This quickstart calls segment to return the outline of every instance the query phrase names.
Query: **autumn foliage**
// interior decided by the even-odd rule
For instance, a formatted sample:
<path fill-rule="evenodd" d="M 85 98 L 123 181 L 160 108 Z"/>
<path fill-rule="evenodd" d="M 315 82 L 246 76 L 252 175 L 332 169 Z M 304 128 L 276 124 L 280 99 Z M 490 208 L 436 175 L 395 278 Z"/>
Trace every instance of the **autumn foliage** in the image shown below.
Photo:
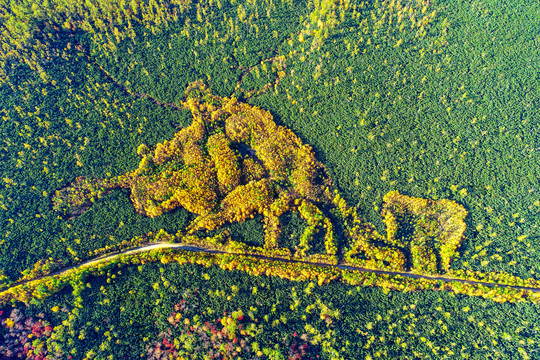
<path fill-rule="evenodd" d="M 0 310 L 0 324 L 7 329 L 7 333 L 0 337 L 0 359 L 30 359 L 34 360 L 59 359 L 59 357 L 49 354 L 45 342 L 53 331 L 53 327 L 46 321 L 41 318 L 26 317 L 19 309 L 13 309 L 7 318 Z"/>
<path fill-rule="evenodd" d="M 70 216 L 77 216 L 86 210 L 96 198 L 106 195 L 112 188 L 127 188 L 131 190 L 131 199 L 136 211 L 151 218 L 180 207 L 198 215 L 187 228 L 183 242 L 240 253 L 299 259 L 332 264 L 338 264 L 338 244 L 335 226 L 329 217 L 328 208 L 339 220 L 349 244 L 343 256 L 346 263 L 373 269 L 406 270 L 431 273 L 447 271 L 465 229 L 464 219 L 467 213 L 461 206 L 450 200 L 435 201 L 405 196 L 393 191 L 384 196 L 383 221 L 387 228 L 386 237 L 378 233 L 372 225 L 359 219 L 356 209 L 348 207 L 338 193 L 332 193 L 332 182 L 310 146 L 305 144 L 290 130 L 276 124 L 269 112 L 230 98 L 212 95 L 202 82 L 194 82 L 188 87 L 182 105 L 191 111 L 193 120 L 191 125 L 178 131 L 173 138 L 158 144 L 152 149 L 142 143 L 136 151 L 141 157 L 138 168 L 120 176 L 106 179 L 88 179 L 80 176 L 72 185 L 57 191 L 53 199 L 54 208 Z M 265 231 L 264 247 L 256 247 L 236 242 L 225 233 L 202 239 L 195 232 L 217 230 L 229 224 L 251 219 L 262 214 Z M 284 213 L 296 211 L 307 225 L 293 251 L 278 245 L 281 232 L 280 218 Z M 324 253 L 312 252 L 314 238 L 319 232 L 324 232 Z"/>
<path fill-rule="evenodd" d="M 394 191 L 384 195 L 384 207 L 382 213 L 387 231 L 387 241 L 395 245 L 409 250 L 411 261 L 411 270 L 419 272 L 445 272 L 449 270 L 451 260 L 456 256 L 456 251 L 461 242 L 466 226 L 464 220 L 468 212 L 460 205 L 452 201 L 445 199 L 437 201 L 406 196 Z"/>
<path fill-rule="evenodd" d="M 366 224 L 359 220 L 354 209 L 348 209 L 345 202 L 337 194 L 335 201 L 340 214 L 347 224 L 345 228 L 349 235 L 353 240 L 352 244 L 344 256 L 347 263 L 370 268 L 388 268 L 396 270 L 408 270 L 421 273 L 441 273 L 449 270 L 451 260 L 457 255 L 456 251 L 461 242 L 466 226 L 464 220 L 468 212 L 460 205 L 447 199 L 436 201 L 403 195 L 396 191 L 392 191 L 385 195 L 382 213 L 383 221 L 386 227 L 386 237 L 378 233 L 372 225 Z M 372 246 L 379 243 L 378 247 Z"/>
<path fill-rule="evenodd" d="M 309 225 L 302 237 L 300 246 L 295 256 L 304 257 L 314 234 L 326 228 L 325 246 L 329 261 L 335 263 L 337 251 L 332 224 L 316 204 L 326 204 L 331 201 L 327 195 L 332 185 L 323 165 L 317 161 L 311 147 L 305 144 L 289 129 L 276 125 L 271 114 L 261 109 L 239 102 L 234 98 L 223 98 L 211 94 L 200 81 L 189 85 L 182 105 L 191 111 L 193 118 L 192 124 L 176 133 L 172 140 L 157 144 L 153 150 L 145 145 L 140 145 L 137 151 L 141 158 L 138 168 L 121 176 L 100 180 L 79 178 L 69 187 L 57 191 L 53 199 L 53 208 L 70 216 L 76 216 L 85 211 L 95 199 L 107 194 L 112 188 L 130 188 L 133 205 L 139 213 L 153 218 L 180 206 L 198 215 L 188 228 L 189 233 L 199 230 L 215 230 L 228 223 L 241 222 L 263 214 L 265 227 L 265 247 L 269 252 L 278 247 L 277 241 L 280 233 L 279 216 L 288 211 L 297 210 Z"/>
<path fill-rule="evenodd" d="M 198 291 L 191 293 L 185 293 L 181 300 L 175 305 L 174 310 L 167 318 L 167 331 L 159 333 L 159 338 L 146 345 L 146 354 L 148 360 L 169 359 L 200 358 L 209 359 L 225 359 L 242 358 L 255 359 L 280 358 L 292 360 L 311 359 L 318 355 L 320 349 L 309 341 L 307 333 L 298 337 L 296 333 L 292 334 L 284 344 L 280 344 L 282 351 L 277 351 L 266 344 L 260 344 L 255 341 L 255 336 L 263 332 L 263 326 L 258 319 L 247 315 L 240 309 L 229 313 L 225 312 L 223 316 L 209 321 L 201 321 L 200 301 Z M 277 357 L 278 353 L 281 357 Z"/>

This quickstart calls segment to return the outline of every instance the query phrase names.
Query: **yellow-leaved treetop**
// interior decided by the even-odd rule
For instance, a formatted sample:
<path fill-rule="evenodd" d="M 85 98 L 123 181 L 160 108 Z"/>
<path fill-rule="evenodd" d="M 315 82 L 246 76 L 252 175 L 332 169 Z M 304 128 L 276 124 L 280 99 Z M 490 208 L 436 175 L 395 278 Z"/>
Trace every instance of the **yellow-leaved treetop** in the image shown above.
<path fill-rule="evenodd" d="M 317 161 L 311 147 L 303 143 L 291 130 L 276 124 L 269 112 L 230 98 L 212 95 L 202 82 L 194 82 L 188 87 L 182 105 L 191 111 L 193 120 L 191 125 L 178 131 L 173 138 L 158 144 L 152 149 L 142 143 L 136 151 L 141 158 L 138 168 L 119 176 L 107 179 L 91 179 L 79 177 L 69 186 L 57 191 L 53 199 L 53 207 L 69 216 L 81 215 L 97 198 L 107 194 L 112 188 L 127 188 L 131 190 L 131 199 L 137 212 L 150 217 L 155 217 L 182 206 L 197 216 L 188 227 L 184 240 L 195 239 L 194 232 L 216 230 L 230 223 L 247 221 L 257 215 L 262 215 L 265 231 L 264 248 L 253 248 L 231 240 L 229 250 L 276 255 L 299 259 L 338 263 L 338 245 L 333 218 L 339 220 L 340 233 L 349 239 L 349 247 L 344 253 L 344 262 L 365 267 L 432 272 L 447 270 L 465 229 L 464 219 L 467 213 L 460 205 L 448 200 L 435 201 L 409 197 L 393 192 L 386 194 L 383 215 L 387 230 L 387 238 L 379 234 L 372 225 L 359 220 L 355 208 L 349 208 L 343 199 L 332 191 L 333 185 L 323 164 Z M 296 211 L 307 225 L 293 254 L 289 249 L 279 248 L 278 240 L 281 232 L 280 217 L 289 211 Z M 316 234 L 324 230 L 324 254 L 313 253 L 311 245 Z M 217 237 L 208 238 L 204 245 L 217 246 L 223 243 L 223 234 Z"/>

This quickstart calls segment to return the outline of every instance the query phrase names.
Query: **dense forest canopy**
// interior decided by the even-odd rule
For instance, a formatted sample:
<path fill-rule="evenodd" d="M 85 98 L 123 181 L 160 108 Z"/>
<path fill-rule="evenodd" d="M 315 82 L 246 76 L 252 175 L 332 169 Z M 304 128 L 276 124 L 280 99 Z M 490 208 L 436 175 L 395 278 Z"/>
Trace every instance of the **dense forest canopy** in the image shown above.
<path fill-rule="evenodd" d="M 450 261 L 438 259 L 435 252 L 426 255 L 453 275 L 515 277 L 534 285 L 540 271 L 538 259 L 540 207 L 538 153 L 538 42 L 540 31 L 538 4 L 532 1 L 451 1 L 213 0 L 187 1 L 168 0 L 6 1 L 0 1 L 0 179 L 0 289 L 12 282 L 83 262 L 93 257 L 144 243 L 157 233 L 182 234 L 197 215 L 180 206 L 153 218 L 135 209 L 129 188 L 109 189 L 107 195 L 93 197 L 91 207 L 70 218 L 54 209 L 53 195 L 80 177 L 111 180 L 138 168 L 141 158 L 137 151 L 143 143 L 153 149 L 192 124 L 193 113 L 182 105 L 188 85 L 199 80 L 216 96 L 233 99 L 268 112 L 277 125 L 291 130 L 303 144 L 308 144 L 347 206 L 333 215 L 341 221 L 369 223 L 380 238 L 401 241 L 400 234 L 386 231 L 409 215 L 418 224 L 423 215 L 389 201 L 385 195 L 400 191 L 402 199 L 429 199 L 435 205 L 446 199 L 466 210 L 464 233 Z M 316 353 L 326 358 L 415 357 L 534 358 L 538 326 L 537 306 L 529 303 L 501 304 L 485 299 L 435 291 L 405 293 L 335 283 L 325 286 L 312 285 L 198 265 L 153 263 L 134 265 L 85 279 L 83 287 L 74 279 L 69 287 L 26 308 L 19 315 L 7 307 L 0 316 L 10 328 L 32 316 L 36 339 L 56 334 L 39 346 L 60 358 L 160 356 L 173 349 L 165 344 L 188 336 L 177 323 L 166 320 L 173 312 L 194 323 L 220 319 L 255 356 L 305 356 Z M 281 231 L 277 242 L 291 250 L 302 246 L 306 232 L 317 241 L 314 228 L 329 225 L 310 221 L 301 212 L 280 214 Z M 265 244 L 262 214 L 241 222 L 228 223 L 209 236 L 222 236 L 223 230 L 244 249 Z M 350 229 L 335 228 L 336 239 L 351 263 L 357 260 Z M 196 326 L 191 342 L 213 342 Z M 439 218 L 433 215 L 412 233 L 420 234 Z M 252 330 L 243 334 L 235 326 L 241 323 Z M 161 354 L 147 352 L 159 342 Z M 509 321 L 502 325 L 500 314 L 508 314 Z M 427 265 L 408 265 L 429 272 Z M 324 245 L 324 231 L 320 231 L 319 243 Z M 212 331 L 224 333 L 220 324 Z M 3 328 L 0 336 L 12 336 Z M 107 317 L 106 326 L 96 322 Z"/>

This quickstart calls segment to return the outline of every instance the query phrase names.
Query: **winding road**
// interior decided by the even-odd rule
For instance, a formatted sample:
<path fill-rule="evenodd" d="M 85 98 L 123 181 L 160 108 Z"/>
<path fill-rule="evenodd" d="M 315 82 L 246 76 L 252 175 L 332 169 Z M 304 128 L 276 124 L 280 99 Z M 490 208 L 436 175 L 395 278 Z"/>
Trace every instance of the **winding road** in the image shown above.
<path fill-rule="evenodd" d="M 331 267 L 346 270 L 383 275 L 399 276 L 418 279 L 439 280 L 445 282 L 457 282 L 475 285 L 480 285 L 488 287 L 497 287 L 510 288 L 518 290 L 523 290 L 540 293 L 540 288 L 510 285 L 472 280 L 468 280 L 442 275 L 424 275 L 408 272 L 377 270 L 340 264 L 334 265 L 282 258 L 257 255 L 238 254 L 236 253 L 177 243 L 148 243 L 140 246 L 91 259 L 83 263 L 70 266 L 63 268 L 49 274 L 38 277 L 32 279 L 13 283 L 8 287 L 0 291 L 0 293 L 29 282 L 57 275 L 61 275 L 69 270 L 78 268 L 89 267 L 122 255 L 161 249 L 173 248 L 187 251 L 198 252 L 213 254 L 225 254 L 250 257 L 267 260 L 294 263 L 300 263 L 323 267 Z M 86 50 L 86 55 L 90 64 L 94 65 L 116 86 L 127 93 L 138 98 L 144 98 L 148 99 L 159 106 L 172 108 L 178 110 L 184 108 L 175 103 L 165 103 L 160 101 L 148 94 L 133 92 L 124 85 L 115 80 L 102 66 L 89 56 Z M 269 61 L 274 60 L 274 58 L 264 60 Z"/>
<path fill-rule="evenodd" d="M 472 280 L 468 280 L 442 275 L 424 275 L 408 272 L 377 270 L 340 264 L 334 265 L 275 257 L 271 257 L 259 255 L 249 255 L 230 252 L 177 243 L 148 243 L 140 246 L 111 254 L 98 257 L 87 261 L 83 263 L 66 267 L 46 275 L 32 279 L 14 283 L 2 291 L 6 291 L 12 288 L 26 283 L 44 278 L 62 274 L 72 269 L 78 268 L 89 267 L 122 255 L 148 251 L 159 249 L 180 249 L 186 251 L 199 252 L 213 254 L 225 254 L 256 258 L 265 260 L 306 264 L 323 267 L 331 267 L 343 270 L 347 270 L 384 275 L 398 275 L 405 277 L 418 279 L 439 280 L 445 282 L 456 282 L 465 283 L 473 285 L 480 285 L 488 287 L 501 287 L 534 292 L 540 292 L 540 288 L 517 286 Z"/>

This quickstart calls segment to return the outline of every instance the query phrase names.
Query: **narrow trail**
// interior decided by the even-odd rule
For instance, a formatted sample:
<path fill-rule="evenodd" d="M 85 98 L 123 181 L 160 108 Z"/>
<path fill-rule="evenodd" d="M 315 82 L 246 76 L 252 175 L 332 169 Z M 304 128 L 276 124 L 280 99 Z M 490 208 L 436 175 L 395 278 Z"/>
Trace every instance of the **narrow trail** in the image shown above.
<path fill-rule="evenodd" d="M 116 87 L 123 92 L 138 99 L 147 99 L 158 106 L 171 108 L 175 110 L 185 110 L 186 108 L 181 104 L 173 102 L 167 103 L 159 100 L 150 94 L 133 91 L 125 85 L 116 80 L 104 67 L 88 54 L 88 50 L 84 50 L 85 55 L 88 63 L 96 67 L 102 74 L 105 77 Z M 279 84 L 281 78 L 277 74 L 275 81 L 267 84 L 261 88 L 250 91 L 247 91 L 241 88 L 245 78 L 258 64 L 246 68 L 239 66 L 242 71 L 240 78 L 237 82 L 235 89 L 235 91 L 240 91 L 248 99 L 255 95 L 258 95 Z M 276 55 L 263 60 L 260 63 L 277 61 L 278 56 Z M 185 98 L 178 100 L 181 102 L 185 100 Z M 286 64 L 282 65 L 286 70 Z"/>
<path fill-rule="evenodd" d="M 322 267 L 330 267 L 343 270 L 356 271 L 381 275 L 400 276 L 408 278 L 434 280 L 439 280 L 445 282 L 457 282 L 475 285 L 480 285 L 488 287 L 498 287 L 509 288 L 534 292 L 540 292 L 540 288 L 509 285 L 473 280 L 468 280 L 442 275 L 422 275 L 409 272 L 395 271 L 377 270 L 340 264 L 334 265 L 275 257 L 270 257 L 261 255 L 241 254 L 189 245 L 176 243 L 149 243 L 137 247 L 91 259 L 83 263 L 63 268 L 49 274 L 34 279 L 17 282 L 0 291 L 0 293 L 32 281 L 64 274 L 68 271 L 74 269 L 93 266 L 97 264 L 114 258 L 123 255 L 160 249 L 179 249 L 188 251 L 212 254 L 224 254 L 248 257 L 271 261 L 305 264 Z M 89 56 L 87 51 L 85 51 L 88 62 L 99 69 L 102 74 L 115 86 L 125 93 L 140 99 L 147 99 L 158 106 L 167 107 L 177 110 L 181 110 L 185 108 L 177 103 L 165 103 L 160 101 L 149 94 L 134 92 L 124 85 L 120 83 L 109 74 L 102 66 Z M 244 69 L 244 71 L 236 88 L 242 83 L 244 78 L 252 68 Z M 263 61 L 274 61 L 277 57 L 272 57 Z M 265 91 L 264 88 L 259 91 Z M 277 80 L 279 83 L 279 76 Z"/>
<path fill-rule="evenodd" d="M 337 268 L 343 270 L 356 271 L 381 275 L 399 276 L 417 279 L 438 280 L 445 282 L 457 282 L 475 285 L 480 285 L 488 287 L 498 287 L 509 288 L 534 292 L 540 292 L 540 288 L 518 286 L 462 279 L 441 275 L 421 275 L 408 272 L 377 270 L 340 264 L 334 265 L 275 257 L 271 257 L 260 255 L 251 255 L 234 253 L 221 250 L 210 249 L 196 246 L 177 243 L 149 243 L 135 248 L 127 249 L 123 251 L 98 257 L 87 261 L 83 263 L 67 267 L 37 278 L 14 283 L 7 288 L 1 291 L 2 292 L 29 282 L 45 278 L 64 274 L 69 270 L 93 266 L 97 264 L 114 258 L 123 255 L 149 251 L 159 249 L 180 249 L 186 251 L 214 254 L 223 254 L 255 258 L 265 260 L 292 263 L 307 264 L 322 267 L 328 267 Z"/>
<path fill-rule="evenodd" d="M 156 105 L 164 107 L 168 107 L 177 110 L 182 110 L 186 109 L 181 105 L 176 104 L 178 103 L 168 103 L 162 102 L 150 95 L 145 93 L 134 92 L 123 84 L 119 82 L 106 70 L 94 59 L 92 59 L 87 53 L 86 56 L 89 63 L 93 65 L 100 70 L 100 71 L 111 83 L 122 91 L 136 98 L 143 99 L 147 99 Z"/>

